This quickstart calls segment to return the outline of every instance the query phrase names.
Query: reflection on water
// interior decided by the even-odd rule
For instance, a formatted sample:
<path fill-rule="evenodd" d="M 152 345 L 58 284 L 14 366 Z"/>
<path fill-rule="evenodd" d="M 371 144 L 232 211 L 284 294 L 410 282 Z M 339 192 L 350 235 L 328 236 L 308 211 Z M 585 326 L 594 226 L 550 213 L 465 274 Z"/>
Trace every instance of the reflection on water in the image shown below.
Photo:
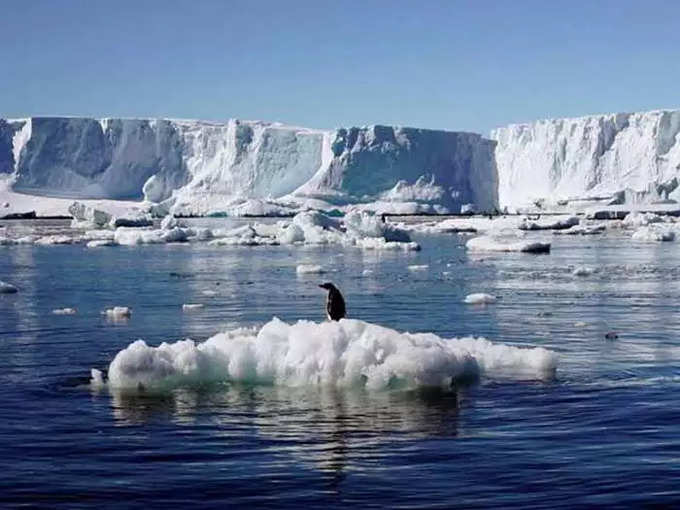
<path fill-rule="evenodd" d="M 238 436 L 244 434 L 263 445 L 271 445 L 277 452 L 289 455 L 313 469 L 334 473 L 340 478 L 346 469 L 359 469 L 354 461 L 364 461 L 367 455 L 377 456 L 381 444 L 396 441 L 412 441 L 430 437 L 452 438 L 456 436 L 459 410 L 456 393 L 433 389 L 403 392 L 371 392 L 330 388 L 285 388 L 273 386 L 225 385 L 199 390 L 182 389 L 164 394 L 110 390 L 112 414 L 118 426 L 137 426 L 160 421 L 172 421 L 179 426 L 195 427 L 207 420 L 214 429 L 211 436 Z"/>

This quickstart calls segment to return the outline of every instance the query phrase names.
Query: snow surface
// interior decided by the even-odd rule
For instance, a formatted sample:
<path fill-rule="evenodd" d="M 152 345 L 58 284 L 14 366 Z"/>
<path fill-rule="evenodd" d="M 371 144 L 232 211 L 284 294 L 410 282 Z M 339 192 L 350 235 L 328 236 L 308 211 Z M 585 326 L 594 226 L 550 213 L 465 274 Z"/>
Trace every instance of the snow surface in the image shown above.
<path fill-rule="evenodd" d="M 541 199 L 554 203 L 563 200 L 591 198 L 607 198 L 629 202 L 662 200 L 678 193 L 678 180 L 680 173 L 680 110 L 608 114 L 566 119 L 541 120 L 533 123 L 512 125 L 494 130 L 490 137 L 497 141 L 496 157 L 499 179 L 499 201 L 501 206 L 520 207 Z"/>
<path fill-rule="evenodd" d="M 321 323 L 305 321 L 289 324 L 275 318 L 260 328 L 241 328 L 215 335 L 201 344 L 188 339 L 153 347 L 140 340 L 135 341 L 116 355 L 108 369 L 108 385 L 113 388 L 140 388 L 165 390 L 180 386 L 221 381 L 235 381 L 292 386 L 327 385 L 342 387 L 364 387 L 370 390 L 431 386 L 450 387 L 453 381 L 481 376 L 545 379 L 553 378 L 557 365 L 557 354 L 543 348 L 520 348 L 494 343 L 482 338 L 461 338 L 443 339 L 431 333 L 410 334 L 362 321 L 346 319 Z M 101 386 L 105 383 L 100 371 L 92 371 L 92 385 Z"/>

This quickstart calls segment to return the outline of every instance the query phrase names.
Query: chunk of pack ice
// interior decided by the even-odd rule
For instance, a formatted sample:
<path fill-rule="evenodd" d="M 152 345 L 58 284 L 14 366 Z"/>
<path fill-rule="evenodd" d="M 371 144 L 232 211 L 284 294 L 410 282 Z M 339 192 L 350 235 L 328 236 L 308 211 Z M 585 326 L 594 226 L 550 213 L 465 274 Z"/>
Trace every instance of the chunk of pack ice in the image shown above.
<path fill-rule="evenodd" d="M 577 276 L 587 276 L 592 275 L 595 271 L 594 269 L 586 266 L 578 266 L 572 271 L 572 275 Z"/>
<path fill-rule="evenodd" d="M 491 304 L 497 302 L 497 297 L 493 295 L 486 293 L 473 293 L 467 295 L 464 300 L 465 303 L 470 304 Z"/>
<path fill-rule="evenodd" d="M 290 386 L 326 386 L 334 388 L 350 388 L 363 387 L 369 390 L 384 390 L 392 388 L 451 387 L 452 382 L 477 378 L 481 376 L 526 379 L 552 379 L 557 367 L 557 354 L 541 347 L 525 348 L 494 343 L 482 338 L 441 338 L 431 333 L 406 333 L 355 319 L 317 323 L 303 320 L 290 325 L 275 318 L 260 328 L 240 328 L 218 334 L 201 343 L 187 339 L 154 347 L 141 340 L 135 341 L 116 355 L 108 368 L 108 383 L 111 388 L 155 388 L 161 391 L 210 382 L 235 381 L 259 384 Z M 93 377 L 93 383 L 104 378 Z"/>
<path fill-rule="evenodd" d="M 186 312 L 195 311 L 203 308 L 204 306 L 203 304 L 197 303 L 190 303 L 186 304 L 182 304 L 182 310 Z"/>
<path fill-rule="evenodd" d="M 17 293 L 18 291 L 17 287 L 13 285 L 6 282 L 0 281 L 0 294 L 10 294 Z"/>
<path fill-rule="evenodd" d="M 320 265 L 304 264 L 299 264 L 296 269 L 297 274 L 321 274 L 325 272 L 324 268 Z"/>
<path fill-rule="evenodd" d="M 658 227 L 647 226 L 645 227 L 641 227 L 632 234 L 632 239 L 637 241 L 650 242 L 654 242 L 673 241 L 675 238 L 675 232 L 669 229 L 658 228 Z"/>
<path fill-rule="evenodd" d="M 37 245 L 62 245 L 73 244 L 75 241 L 75 239 L 69 236 L 63 235 L 49 235 L 38 238 L 34 243 Z"/>
<path fill-rule="evenodd" d="M 68 208 L 68 212 L 73 218 L 76 226 L 84 228 L 104 228 L 108 226 L 112 218 L 110 214 L 76 201 L 71 204 Z"/>
<path fill-rule="evenodd" d="M 570 216 L 565 218 L 549 219 L 543 221 L 526 219 L 521 222 L 518 227 L 521 230 L 565 230 L 579 224 L 580 220 L 578 216 Z"/>
<path fill-rule="evenodd" d="M 52 310 L 52 314 L 57 315 L 75 315 L 78 311 L 74 308 L 66 307 L 67 308 L 56 309 Z"/>
<path fill-rule="evenodd" d="M 424 271 L 428 269 L 429 267 L 429 265 L 409 265 L 407 267 L 409 271 L 417 272 L 418 271 Z"/>
<path fill-rule="evenodd" d="M 549 254 L 551 245 L 549 242 L 533 241 L 521 238 L 515 238 L 507 236 L 482 236 L 468 240 L 466 246 L 469 250 L 474 251 L 505 252 L 547 253 Z"/>
<path fill-rule="evenodd" d="M 128 307 L 120 306 L 116 306 L 109 309 L 103 310 L 102 314 L 111 319 L 126 319 L 131 316 L 132 310 Z"/>

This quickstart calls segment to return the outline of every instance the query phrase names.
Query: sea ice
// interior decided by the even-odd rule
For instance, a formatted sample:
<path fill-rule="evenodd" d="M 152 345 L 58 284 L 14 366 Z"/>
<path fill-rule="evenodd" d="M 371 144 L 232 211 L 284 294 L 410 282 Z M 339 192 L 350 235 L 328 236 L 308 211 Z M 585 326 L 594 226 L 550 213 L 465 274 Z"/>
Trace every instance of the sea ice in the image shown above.
<path fill-rule="evenodd" d="M 204 305 L 199 303 L 192 303 L 190 304 L 183 304 L 182 306 L 182 310 L 186 312 L 198 310 L 203 308 Z"/>
<path fill-rule="evenodd" d="M 572 275 L 577 276 L 588 276 L 592 275 L 595 271 L 595 269 L 585 266 L 578 266 L 572 271 Z"/>
<path fill-rule="evenodd" d="M 497 302 L 497 297 L 493 295 L 485 293 L 473 293 L 465 296 L 464 302 L 470 304 L 491 304 Z"/>
<path fill-rule="evenodd" d="M 551 244 L 548 242 L 532 241 L 521 238 L 509 236 L 483 236 L 469 239 L 465 245 L 469 250 L 476 251 L 507 252 L 547 253 L 550 251 Z"/>
<path fill-rule="evenodd" d="M 107 309 L 102 313 L 111 319 L 125 319 L 131 316 L 132 311 L 129 307 L 119 306 L 112 307 L 114 308 Z"/>
<path fill-rule="evenodd" d="M 241 328 L 215 335 L 201 344 L 188 339 L 153 347 L 140 340 L 135 341 L 115 356 L 108 369 L 108 384 L 113 388 L 153 388 L 160 390 L 215 381 L 235 381 L 292 386 L 325 385 L 340 387 L 364 387 L 370 390 L 401 389 L 434 386 L 450 388 L 452 382 L 481 376 L 548 379 L 553 377 L 557 366 L 557 354 L 543 348 L 522 348 L 493 343 L 485 339 L 472 337 L 444 339 L 430 333 L 410 334 L 358 320 L 346 319 L 321 323 L 306 321 L 288 324 L 275 318 L 260 328 Z M 100 384 L 104 378 L 93 373 L 93 384 Z"/>
<path fill-rule="evenodd" d="M 75 308 L 71 308 L 67 307 L 66 308 L 56 309 L 52 310 L 52 314 L 57 315 L 74 315 L 78 312 Z"/>
<path fill-rule="evenodd" d="M 13 285 L 6 282 L 0 281 L 0 294 L 10 294 L 17 293 L 18 291 L 17 287 Z"/>
<path fill-rule="evenodd" d="M 321 274 L 325 272 L 325 271 L 321 265 L 299 264 L 296 269 L 297 274 Z"/>
<path fill-rule="evenodd" d="M 675 238 L 675 232 L 669 229 L 649 226 L 641 227 L 632 234 L 632 239 L 638 241 L 650 242 L 673 241 Z"/>

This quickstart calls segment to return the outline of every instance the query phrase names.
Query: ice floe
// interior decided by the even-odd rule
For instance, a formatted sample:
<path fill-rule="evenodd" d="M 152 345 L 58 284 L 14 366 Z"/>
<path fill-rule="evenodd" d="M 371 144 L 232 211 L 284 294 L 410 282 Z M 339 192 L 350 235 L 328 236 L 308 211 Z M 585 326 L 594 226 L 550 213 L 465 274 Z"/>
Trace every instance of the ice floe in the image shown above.
<path fill-rule="evenodd" d="M 202 309 L 205 305 L 198 303 L 188 303 L 182 305 L 182 310 L 186 312 L 195 311 Z"/>
<path fill-rule="evenodd" d="M 667 228 L 662 228 L 650 226 L 646 226 L 638 229 L 632 235 L 632 239 L 637 241 L 650 242 L 673 241 L 676 237 L 674 231 Z"/>
<path fill-rule="evenodd" d="M 324 268 L 320 265 L 301 264 L 297 266 L 296 271 L 297 274 L 321 274 L 325 272 Z"/>
<path fill-rule="evenodd" d="M 128 319 L 131 315 L 132 311 L 129 307 L 119 306 L 112 307 L 114 308 L 107 309 L 102 312 L 107 318 L 116 319 Z"/>
<path fill-rule="evenodd" d="M 475 251 L 504 252 L 548 253 L 550 251 L 551 243 L 507 235 L 490 235 L 473 238 L 467 241 L 466 246 L 468 250 Z"/>
<path fill-rule="evenodd" d="M 56 309 L 52 310 L 52 314 L 57 315 L 75 315 L 78 311 L 74 308 L 66 307 L 67 308 Z"/>
<path fill-rule="evenodd" d="M 472 304 L 491 304 L 497 302 L 497 297 L 493 295 L 485 293 L 473 293 L 467 295 L 464 300 L 465 303 Z"/>
<path fill-rule="evenodd" d="M 17 293 L 18 291 L 17 287 L 11 284 L 6 282 L 0 281 L 0 294 L 10 294 Z"/>
<path fill-rule="evenodd" d="M 450 387 L 453 382 L 482 376 L 548 379 L 554 376 L 557 365 L 557 354 L 543 348 L 522 348 L 493 343 L 485 339 L 472 337 L 444 339 L 430 333 L 410 334 L 358 320 L 346 319 L 321 323 L 305 321 L 289 324 L 275 318 L 260 328 L 241 328 L 216 335 L 201 343 L 188 339 L 153 347 L 140 340 L 135 341 L 116 355 L 108 368 L 108 385 L 113 388 L 169 390 L 175 387 L 221 381 L 235 381 L 292 386 L 315 385 L 328 385 L 340 387 L 364 387 L 370 390 L 401 389 L 429 386 Z M 92 385 L 102 385 L 105 381 L 98 371 L 92 374 Z"/>

